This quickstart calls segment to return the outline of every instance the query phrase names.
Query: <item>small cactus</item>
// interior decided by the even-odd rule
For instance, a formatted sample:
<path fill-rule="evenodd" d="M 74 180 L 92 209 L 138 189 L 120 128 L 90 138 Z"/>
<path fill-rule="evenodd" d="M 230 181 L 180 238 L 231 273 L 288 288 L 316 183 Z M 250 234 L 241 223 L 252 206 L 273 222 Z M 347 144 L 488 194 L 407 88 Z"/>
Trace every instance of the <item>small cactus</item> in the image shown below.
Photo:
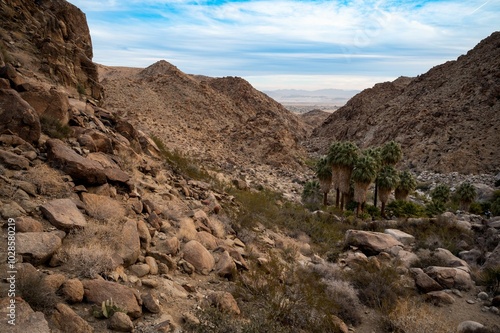
<path fill-rule="evenodd" d="M 94 317 L 99 318 L 110 318 L 116 312 L 125 312 L 124 310 L 119 307 L 118 306 L 113 300 L 112 298 L 102 302 L 100 310 L 98 307 L 93 308 L 93 309 L 92 313 Z"/>

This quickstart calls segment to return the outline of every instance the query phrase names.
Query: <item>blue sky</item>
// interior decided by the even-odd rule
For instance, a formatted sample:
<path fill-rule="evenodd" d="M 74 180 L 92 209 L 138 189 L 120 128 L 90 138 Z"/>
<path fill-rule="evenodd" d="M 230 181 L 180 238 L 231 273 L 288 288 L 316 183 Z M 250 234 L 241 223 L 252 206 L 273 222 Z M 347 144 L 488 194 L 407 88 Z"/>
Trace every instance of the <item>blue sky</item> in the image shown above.
<path fill-rule="evenodd" d="M 311 90 L 328 88 L 347 89 L 365 89 L 378 82 L 392 80 L 402 75 L 416 76 L 443 62 L 456 59 L 500 27 L 500 0 L 481 1 L 471 0 L 454 1 L 351 0 L 337 1 L 315 0 L 304 1 L 290 0 L 246 0 L 233 1 L 211 0 L 150 0 L 146 1 L 104 0 L 69 0 L 86 14 L 92 37 L 95 62 L 112 66 L 146 67 L 162 58 L 187 73 L 218 77 L 225 76 L 241 76 L 261 90 L 285 89 L 290 88 Z"/>

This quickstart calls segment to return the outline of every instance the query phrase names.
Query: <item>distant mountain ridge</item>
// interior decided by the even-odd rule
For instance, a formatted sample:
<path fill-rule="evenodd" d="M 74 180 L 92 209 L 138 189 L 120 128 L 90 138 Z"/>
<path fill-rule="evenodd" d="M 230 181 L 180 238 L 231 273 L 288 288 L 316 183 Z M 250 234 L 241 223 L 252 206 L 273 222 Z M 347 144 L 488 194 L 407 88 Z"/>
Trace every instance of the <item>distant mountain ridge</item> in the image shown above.
<path fill-rule="evenodd" d="M 287 89 L 281 89 L 277 90 L 268 90 L 263 92 L 280 103 L 323 103 L 334 104 L 340 106 L 344 105 L 351 97 L 360 92 L 357 90 L 330 89 L 310 90 Z"/>
<path fill-rule="evenodd" d="M 465 55 L 460 56 L 456 61 L 449 61 L 433 68 L 426 73 L 415 78 L 400 78 L 392 82 L 379 83 L 372 88 L 366 89 L 352 98 L 347 104 L 328 117 L 326 121 L 315 129 L 307 145 L 312 152 L 325 153 L 329 144 L 335 140 L 351 140 L 363 147 L 382 144 L 392 139 L 402 144 L 404 155 L 404 163 L 408 168 L 441 172 L 479 173 L 500 171 L 500 150 L 498 146 L 500 139 L 500 32 L 494 32 Z"/>

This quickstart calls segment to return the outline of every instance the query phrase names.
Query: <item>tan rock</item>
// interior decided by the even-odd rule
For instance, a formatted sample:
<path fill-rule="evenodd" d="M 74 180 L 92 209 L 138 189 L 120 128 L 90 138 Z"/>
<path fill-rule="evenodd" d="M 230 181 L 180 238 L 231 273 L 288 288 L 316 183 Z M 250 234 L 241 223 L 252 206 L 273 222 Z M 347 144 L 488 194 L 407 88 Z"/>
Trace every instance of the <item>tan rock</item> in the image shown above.
<path fill-rule="evenodd" d="M 153 257 L 149 256 L 148 255 L 145 259 L 146 264 L 149 266 L 149 274 L 153 275 L 157 275 L 159 273 L 159 269 L 156 261 Z"/>
<path fill-rule="evenodd" d="M 0 133 L 10 131 L 30 143 L 37 143 L 41 134 L 41 127 L 39 117 L 35 110 L 13 89 L 0 89 Z"/>
<path fill-rule="evenodd" d="M 183 251 L 183 258 L 188 262 L 193 265 L 197 272 L 206 275 L 210 273 L 213 269 L 215 265 L 215 261 L 211 253 L 200 243 L 194 240 L 192 240 L 185 244 Z"/>
<path fill-rule="evenodd" d="M 82 283 L 79 279 L 75 278 L 74 279 L 70 279 L 64 282 L 64 283 L 61 288 L 61 292 L 66 301 L 70 303 L 77 303 L 82 301 L 84 296 L 84 288 Z"/>
<path fill-rule="evenodd" d="M 95 331 L 90 324 L 73 311 L 70 307 L 62 303 L 58 303 L 54 312 L 52 316 L 52 321 L 58 329 L 64 332 L 85 333 L 90 333 Z"/>
<path fill-rule="evenodd" d="M 53 225 L 57 228 L 62 230 L 67 231 L 77 228 L 82 228 L 86 226 L 87 222 L 84 216 L 78 209 L 75 203 L 70 199 L 56 199 L 51 201 L 50 201 L 40 207 L 40 209 L 46 219 Z"/>
<path fill-rule="evenodd" d="M 166 248 L 165 252 L 166 254 L 175 255 L 180 251 L 180 242 L 178 238 L 176 237 L 171 237 L 165 241 Z"/>
<path fill-rule="evenodd" d="M 142 277 L 146 275 L 150 272 L 150 266 L 147 264 L 135 264 L 128 267 L 131 273 L 138 277 Z"/>
<path fill-rule="evenodd" d="M 469 290 L 472 288 L 473 284 L 471 277 L 466 268 L 462 269 L 461 268 L 445 267 L 430 266 L 425 269 L 424 272 L 441 285 L 446 288 L 454 288 L 460 290 Z"/>
<path fill-rule="evenodd" d="M 233 259 L 227 251 L 224 251 L 220 257 L 215 267 L 215 269 L 218 275 L 222 277 L 227 277 L 232 278 L 236 271 L 236 265 Z"/>
<path fill-rule="evenodd" d="M 122 312 L 115 312 L 108 322 L 108 328 L 114 331 L 123 332 L 132 332 L 134 328 L 133 322 L 132 321 L 128 315 Z"/>
<path fill-rule="evenodd" d="M 227 312 L 227 313 L 239 315 L 241 311 L 240 310 L 236 301 L 231 293 L 222 291 L 220 292 L 214 292 L 208 295 L 208 299 L 211 305 L 216 307 L 223 312 Z"/>
<path fill-rule="evenodd" d="M 395 246 L 403 246 L 403 244 L 397 240 L 392 236 L 387 234 L 376 232 L 365 231 L 357 230 L 348 230 L 346 233 L 346 244 L 358 247 L 364 252 L 368 254 L 377 254 L 383 251 L 387 251 L 391 248 Z"/>
<path fill-rule="evenodd" d="M 16 219 L 16 231 L 19 232 L 43 232 L 43 225 L 38 221 L 30 217 L 20 217 Z"/>
<path fill-rule="evenodd" d="M 452 296 L 444 291 L 435 291 L 431 292 L 428 292 L 426 295 L 427 301 L 432 303 L 436 305 L 448 304 L 452 304 L 456 301 L 455 300 Z"/>
<path fill-rule="evenodd" d="M 103 301 L 109 300 L 113 300 L 117 306 L 125 310 L 128 315 L 133 318 L 137 318 L 141 316 L 142 310 L 140 302 L 140 298 L 136 291 L 126 286 L 113 282 L 101 280 L 84 280 L 83 282 L 85 299 L 89 302 L 101 305 Z"/>
<path fill-rule="evenodd" d="M 199 231 L 196 238 L 199 242 L 209 250 L 211 251 L 216 249 L 219 245 L 219 242 L 217 238 L 211 234 L 205 231 Z"/>
<path fill-rule="evenodd" d="M 422 269 L 418 268 L 412 268 L 411 271 L 415 281 L 415 283 L 418 289 L 423 292 L 426 293 L 434 291 L 439 291 L 443 289 L 443 287 L 433 279 L 425 273 Z"/>
<path fill-rule="evenodd" d="M 141 298 L 143 303 L 143 305 L 149 312 L 154 313 L 160 313 L 161 309 L 159 302 L 159 301 L 151 292 L 147 292 L 149 293 L 141 294 Z"/>
<path fill-rule="evenodd" d="M 120 242 L 121 246 L 117 253 L 123 260 L 125 267 L 132 265 L 136 262 L 140 254 L 141 246 L 138 229 L 137 228 L 137 222 L 133 220 L 128 220 L 123 226 L 121 236 L 122 238 Z"/>
<path fill-rule="evenodd" d="M 33 311 L 29 304 L 20 297 L 14 297 L 15 302 L 15 325 L 9 324 L 7 320 L 14 319 L 14 317 L 9 316 L 11 312 L 9 308 L 11 300 L 9 297 L 2 297 L 0 300 L 0 315 L 2 319 L 0 322 L 0 332 L 19 333 L 46 333 L 51 331 L 43 313 Z"/>
<path fill-rule="evenodd" d="M 20 170 L 27 169 L 30 167 L 30 163 L 28 159 L 24 157 L 11 152 L 0 149 L 0 163 L 9 169 L 16 170 Z"/>
<path fill-rule="evenodd" d="M 23 260 L 36 264 L 41 264 L 49 261 L 53 254 L 61 247 L 62 243 L 61 239 L 55 233 L 41 232 L 28 232 L 26 233 L 20 233 L 16 235 L 16 252 L 23 256 Z"/>
<path fill-rule="evenodd" d="M 383 231 L 385 232 L 384 233 L 392 236 L 397 240 L 406 245 L 410 245 L 415 242 L 415 237 L 409 234 L 397 229 L 387 229 Z"/>

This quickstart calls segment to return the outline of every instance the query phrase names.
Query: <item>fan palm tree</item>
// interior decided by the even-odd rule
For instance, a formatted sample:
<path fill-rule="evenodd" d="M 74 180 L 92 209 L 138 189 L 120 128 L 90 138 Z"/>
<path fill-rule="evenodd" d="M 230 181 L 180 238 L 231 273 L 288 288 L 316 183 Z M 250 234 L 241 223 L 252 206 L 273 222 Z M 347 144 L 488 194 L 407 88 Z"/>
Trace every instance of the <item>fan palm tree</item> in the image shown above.
<path fill-rule="evenodd" d="M 433 202 L 440 203 L 444 205 L 445 204 L 449 201 L 450 195 L 450 187 L 445 184 L 439 184 L 431 191 L 430 195 L 432 199 Z"/>
<path fill-rule="evenodd" d="M 332 184 L 332 168 L 328 162 L 328 160 L 326 157 L 322 157 L 316 164 L 316 171 L 315 173 L 317 178 L 318 178 L 322 194 L 323 192 L 323 205 L 328 206 L 328 192 L 330 191 Z"/>
<path fill-rule="evenodd" d="M 363 211 L 364 204 L 366 201 L 366 194 L 369 186 L 375 179 L 377 175 L 378 169 L 377 161 L 373 157 L 368 154 L 364 154 L 358 158 L 354 166 L 352 173 L 352 179 L 354 182 L 354 199 L 358 204 L 356 214 L 359 215 L 359 211 Z"/>
<path fill-rule="evenodd" d="M 332 185 L 336 192 L 336 207 L 339 208 L 340 202 L 340 195 L 339 180 L 340 168 L 336 163 L 337 157 L 339 154 L 343 142 L 337 141 L 332 143 L 329 149 L 326 159 L 332 170 Z"/>
<path fill-rule="evenodd" d="M 315 180 L 313 180 L 305 183 L 302 194 L 302 202 L 306 205 L 315 205 L 319 203 L 321 199 L 321 188 L 319 182 Z"/>
<path fill-rule="evenodd" d="M 381 213 L 382 217 L 386 217 L 385 214 L 385 206 L 389 198 L 391 191 L 396 188 L 396 187 L 399 182 L 399 176 L 397 170 L 391 165 L 385 165 L 381 170 L 378 176 L 378 184 L 379 190 L 378 195 L 381 202 Z"/>
<path fill-rule="evenodd" d="M 350 187 L 351 174 L 359 152 L 359 148 L 353 142 L 347 141 L 341 143 L 336 155 L 329 156 L 329 160 L 332 165 L 332 169 L 334 173 L 337 173 L 338 179 L 337 179 L 339 191 L 342 195 L 340 207 L 343 211 L 344 207 L 345 200 L 349 193 Z"/>
<path fill-rule="evenodd" d="M 463 182 L 457 189 L 457 192 L 456 192 L 458 199 L 460 203 L 461 209 L 468 211 L 470 205 L 474 200 L 476 197 L 477 193 L 475 187 L 470 183 L 466 181 L 467 182 Z"/>
<path fill-rule="evenodd" d="M 401 200 L 406 201 L 408 197 L 409 194 L 415 190 L 416 186 L 416 180 L 412 173 L 408 171 L 402 171 L 399 175 L 400 180 L 395 190 L 395 196 L 396 200 Z"/>
<path fill-rule="evenodd" d="M 393 166 L 401 160 L 402 156 L 402 151 L 401 146 L 397 143 L 395 141 L 391 140 L 379 149 L 380 155 L 381 166 L 391 165 Z M 377 206 L 377 202 L 379 183 L 377 178 L 375 182 L 374 206 Z"/>

